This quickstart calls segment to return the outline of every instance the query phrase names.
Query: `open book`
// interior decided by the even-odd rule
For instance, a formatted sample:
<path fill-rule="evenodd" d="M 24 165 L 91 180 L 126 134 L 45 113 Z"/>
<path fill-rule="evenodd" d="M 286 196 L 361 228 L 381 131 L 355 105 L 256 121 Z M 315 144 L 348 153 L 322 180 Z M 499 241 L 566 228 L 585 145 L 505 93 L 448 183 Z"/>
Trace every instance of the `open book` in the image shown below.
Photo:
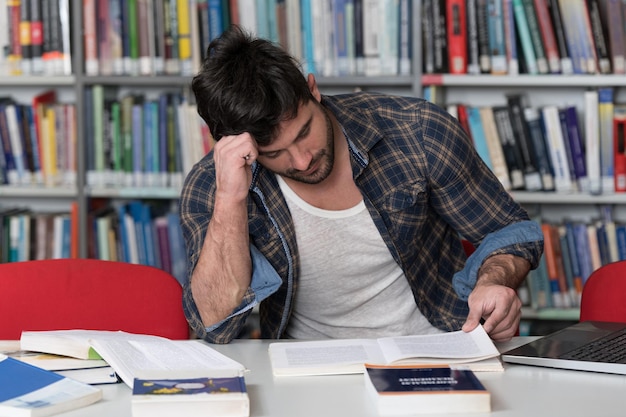
<path fill-rule="evenodd" d="M 54 331 L 35 331 L 23 332 L 21 338 L 21 348 L 25 350 L 86 358 L 94 357 L 94 353 L 108 363 L 131 389 L 135 379 L 171 378 L 176 379 L 208 377 L 223 377 L 242 376 L 245 370 L 243 365 L 218 352 L 200 340 L 171 340 L 156 336 L 136 334 L 124 332 L 81 330 L 58 330 Z"/>
<path fill-rule="evenodd" d="M 316 375 L 364 373 L 364 363 L 385 365 L 392 364 L 447 364 L 453 367 L 462 367 L 477 371 L 503 371 L 503 366 L 499 359 L 499 352 L 482 327 L 479 326 L 471 332 L 460 331 L 429 335 L 389 337 L 374 339 L 337 339 L 318 341 L 277 342 L 269 344 L 269 353 L 274 376 L 293 375 Z"/>

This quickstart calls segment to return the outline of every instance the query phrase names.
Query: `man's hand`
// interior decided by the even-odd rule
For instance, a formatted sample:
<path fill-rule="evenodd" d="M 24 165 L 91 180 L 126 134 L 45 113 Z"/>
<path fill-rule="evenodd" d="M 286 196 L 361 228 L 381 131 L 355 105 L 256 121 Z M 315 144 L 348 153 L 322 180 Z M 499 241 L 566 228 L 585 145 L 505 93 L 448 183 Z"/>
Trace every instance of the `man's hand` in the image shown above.
<path fill-rule="evenodd" d="M 512 288 L 503 285 L 491 284 L 477 285 L 468 298 L 468 303 L 470 311 L 462 329 L 467 332 L 472 330 L 480 323 L 481 319 L 485 319 L 483 326 L 485 330 L 494 341 L 506 341 L 511 339 L 516 333 L 518 329 L 521 316 L 521 302 L 516 293 Z"/>
<path fill-rule="evenodd" d="M 483 326 L 485 330 L 494 341 L 506 341 L 512 338 L 517 332 L 521 316 L 521 301 L 517 295 L 516 289 L 525 278 L 531 268 L 528 261 L 520 257 L 506 254 L 490 256 L 485 260 L 478 273 L 477 282 L 468 299 L 469 313 L 466 321 L 462 329 L 466 331 L 471 331 L 484 319 Z"/>
<path fill-rule="evenodd" d="M 239 201 L 246 199 L 251 181 L 251 171 L 250 167 L 257 157 L 258 153 L 256 142 L 249 133 L 244 133 L 239 135 L 227 136 L 222 137 L 215 145 L 214 150 L 214 154 L 216 177 L 216 184 L 217 190 L 220 196 Z"/>

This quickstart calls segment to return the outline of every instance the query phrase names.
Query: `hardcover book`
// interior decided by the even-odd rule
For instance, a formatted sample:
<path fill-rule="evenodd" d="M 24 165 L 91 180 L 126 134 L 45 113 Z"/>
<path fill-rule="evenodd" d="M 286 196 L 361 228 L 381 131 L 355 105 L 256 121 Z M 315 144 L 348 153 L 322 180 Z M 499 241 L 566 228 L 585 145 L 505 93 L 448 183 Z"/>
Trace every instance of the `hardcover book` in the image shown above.
<path fill-rule="evenodd" d="M 489 392 L 471 370 L 463 369 L 452 369 L 448 367 L 384 367 L 372 365 L 366 365 L 364 373 L 366 392 L 375 405 L 380 415 L 413 415 L 418 414 L 491 412 L 491 397 Z"/>

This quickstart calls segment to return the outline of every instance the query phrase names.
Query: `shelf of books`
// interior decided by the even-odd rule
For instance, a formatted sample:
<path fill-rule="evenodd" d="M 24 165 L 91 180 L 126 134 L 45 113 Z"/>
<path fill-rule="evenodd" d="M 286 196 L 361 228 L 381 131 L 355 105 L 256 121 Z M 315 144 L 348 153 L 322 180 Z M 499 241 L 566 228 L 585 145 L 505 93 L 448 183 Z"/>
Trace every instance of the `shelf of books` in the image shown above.
<path fill-rule="evenodd" d="M 626 94 L 622 86 L 626 85 L 624 14 L 624 2 L 609 0 L 423 0 L 421 4 L 422 66 L 421 82 L 426 98 L 446 108 L 460 120 L 480 155 L 518 202 L 522 203 L 542 226 L 545 239 L 545 251 L 539 268 L 531 273 L 521 291 L 526 304 L 522 317 L 533 319 L 577 320 L 581 292 L 588 275 L 603 264 L 626 259 Z"/>

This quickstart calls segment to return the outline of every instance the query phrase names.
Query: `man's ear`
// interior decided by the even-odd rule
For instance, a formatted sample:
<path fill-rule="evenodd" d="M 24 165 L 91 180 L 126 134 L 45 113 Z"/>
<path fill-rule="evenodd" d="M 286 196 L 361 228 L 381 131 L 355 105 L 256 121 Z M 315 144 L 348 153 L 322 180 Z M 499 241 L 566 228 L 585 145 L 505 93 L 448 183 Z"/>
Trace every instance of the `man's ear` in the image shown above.
<path fill-rule="evenodd" d="M 315 78 L 313 74 L 309 73 L 307 77 L 307 83 L 313 97 L 319 102 L 321 102 L 321 94 L 318 88 Z"/>

